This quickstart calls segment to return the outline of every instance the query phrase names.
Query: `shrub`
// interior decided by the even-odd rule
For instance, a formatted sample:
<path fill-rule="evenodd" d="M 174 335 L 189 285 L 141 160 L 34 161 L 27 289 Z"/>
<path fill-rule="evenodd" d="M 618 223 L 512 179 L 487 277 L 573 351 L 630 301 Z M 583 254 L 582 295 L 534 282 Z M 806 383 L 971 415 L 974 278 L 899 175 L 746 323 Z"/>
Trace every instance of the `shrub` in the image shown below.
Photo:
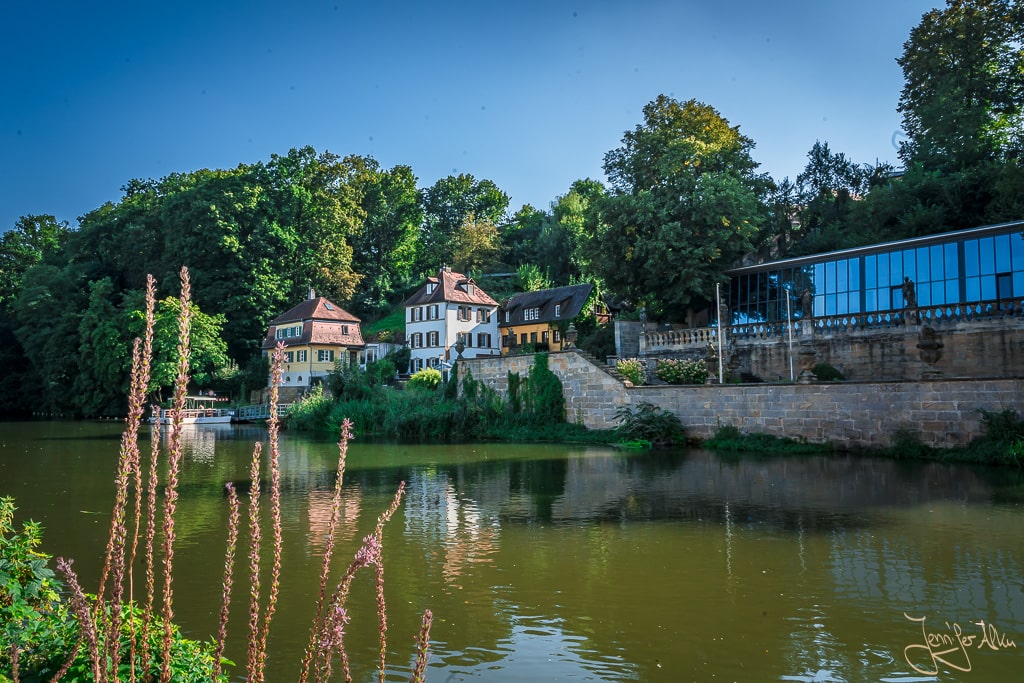
<path fill-rule="evenodd" d="M 627 406 L 619 408 L 616 412 L 615 418 L 619 423 L 615 433 L 619 441 L 626 442 L 646 441 L 657 446 L 664 446 L 682 442 L 684 438 L 684 429 L 677 415 L 645 402 L 640 402 L 634 410 Z"/>
<path fill-rule="evenodd" d="M 812 373 L 818 381 L 826 382 L 837 381 L 843 381 L 845 378 L 843 373 L 829 363 L 822 362 L 816 364 L 812 369 Z"/>
<path fill-rule="evenodd" d="M 548 368 L 548 354 L 537 354 L 528 375 L 525 388 L 524 405 L 530 421 L 534 424 L 540 425 L 564 423 L 566 415 L 565 401 L 562 383 L 554 373 Z"/>
<path fill-rule="evenodd" d="M 695 360 L 679 360 L 669 359 L 667 360 L 658 360 L 655 369 L 655 376 L 659 379 L 670 384 L 704 384 L 707 380 L 709 374 L 707 366 L 703 359 Z"/>
<path fill-rule="evenodd" d="M 718 451 L 794 454 L 817 454 L 829 451 L 831 446 L 823 444 L 816 444 L 785 437 L 780 437 L 761 433 L 745 434 L 733 425 L 723 425 L 718 428 L 712 438 L 704 441 L 702 445 L 707 448 Z"/>
<path fill-rule="evenodd" d="M 412 390 L 435 390 L 440 386 L 442 378 L 440 371 L 434 368 L 427 367 L 418 371 L 411 376 L 408 385 Z"/>
<path fill-rule="evenodd" d="M 617 362 L 616 367 L 618 372 L 635 386 L 641 386 L 646 384 L 646 372 L 642 362 L 635 357 L 630 359 L 622 359 Z"/>
<path fill-rule="evenodd" d="M 283 424 L 289 428 L 298 430 L 311 431 L 320 427 L 331 410 L 333 402 L 329 397 L 325 395 L 321 385 L 315 385 L 307 394 L 291 405 L 283 420 Z"/>

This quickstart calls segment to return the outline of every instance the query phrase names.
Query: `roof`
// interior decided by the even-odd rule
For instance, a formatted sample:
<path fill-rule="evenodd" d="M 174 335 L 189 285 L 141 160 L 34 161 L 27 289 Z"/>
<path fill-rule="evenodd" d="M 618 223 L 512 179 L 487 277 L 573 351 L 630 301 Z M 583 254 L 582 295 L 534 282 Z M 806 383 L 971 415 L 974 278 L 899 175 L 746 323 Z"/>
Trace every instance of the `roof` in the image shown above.
<path fill-rule="evenodd" d="M 501 306 L 499 310 L 509 312 L 509 322 L 504 322 L 504 316 L 499 317 L 499 327 L 505 327 L 522 324 L 531 324 L 571 320 L 578 316 L 594 289 L 593 283 L 580 284 L 515 294 Z M 526 321 L 523 311 L 539 307 L 539 317 Z M 555 304 L 561 304 L 560 316 L 555 316 Z"/>
<path fill-rule="evenodd" d="M 359 323 L 360 319 L 334 304 L 323 296 L 306 299 L 301 303 L 272 320 L 269 325 L 278 325 L 291 322 L 297 322 L 309 320 L 329 320 Z"/>
<path fill-rule="evenodd" d="M 422 286 L 403 303 L 405 307 L 437 303 L 458 303 L 487 306 L 498 306 L 497 302 L 479 287 L 472 278 L 460 273 L 454 272 L 448 267 L 441 269 L 436 277 L 428 277 Z M 427 291 L 430 284 L 435 285 L 431 292 Z"/>
<path fill-rule="evenodd" d="M 365 345 L 361 334 L 360 319 L 334 304 L 324 297 L 314 297 L 306 300 L 272 320 L 268 327 L 267 334 L 260 347 L 264 349 L 273 349 L 279 340 L 287 347 L 299 345 L 315 344 L 361 348 Z M 300 335 L 278 340 L 275 333 L 278 327 L 292 326 L 300 323 L 303 327 Z"/>

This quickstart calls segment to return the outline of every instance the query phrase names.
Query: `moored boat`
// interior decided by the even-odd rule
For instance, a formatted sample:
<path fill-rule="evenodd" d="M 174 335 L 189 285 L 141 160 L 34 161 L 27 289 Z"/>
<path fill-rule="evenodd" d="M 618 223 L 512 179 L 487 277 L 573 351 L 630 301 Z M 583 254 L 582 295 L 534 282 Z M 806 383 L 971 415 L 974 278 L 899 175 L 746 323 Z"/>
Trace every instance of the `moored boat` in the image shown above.
<path fill-rule="evenodd" d="M 235 410 L 215 407 L 216 403 L 226 401 L 226 398 L 211 396 L 187 396 L 181 417 L 181 424 L 227 424 L 232 422 Z M 160 411 L 160 424 L 171 424 L 173 420 L 170 411 Z M 149 423 L 154 423 L 157 419 L 151 415 Z"/>

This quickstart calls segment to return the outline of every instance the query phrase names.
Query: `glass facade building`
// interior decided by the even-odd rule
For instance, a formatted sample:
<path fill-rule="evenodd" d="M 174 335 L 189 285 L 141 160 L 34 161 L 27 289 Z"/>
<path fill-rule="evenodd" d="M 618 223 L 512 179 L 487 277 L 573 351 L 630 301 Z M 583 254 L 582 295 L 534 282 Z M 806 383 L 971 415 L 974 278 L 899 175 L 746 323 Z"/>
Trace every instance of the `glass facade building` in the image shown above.
<path fill-rule="evenodd" d="M 1024 221 L 952 232 L 734 269 L 727 273 L 731 278 L 729 296 L 730 324 L 787 320 L 787 298 L 790 315 L 796 320 L 812 312 L 814 317 L 877 313 L 903 310 L 906 296 L 913 292 L 918 307 L 984 302 L 1000 303 L 1024 296 Z"/>

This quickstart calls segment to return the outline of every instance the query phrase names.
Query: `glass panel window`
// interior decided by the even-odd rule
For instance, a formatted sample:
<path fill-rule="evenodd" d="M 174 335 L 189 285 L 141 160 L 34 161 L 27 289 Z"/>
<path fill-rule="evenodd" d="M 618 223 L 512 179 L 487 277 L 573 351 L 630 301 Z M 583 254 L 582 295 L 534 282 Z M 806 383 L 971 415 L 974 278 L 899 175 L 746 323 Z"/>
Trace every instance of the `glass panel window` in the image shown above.
<path fill-rule="evenodd" d="M 996 299 L 996 279 L 994 275 L 983 275 L 981 278 L 981 300 L 992 300 Z"/>
<path fill-rule="evenodd" d="M 922 247 L 916 250 L 916 256 L 917 282 L 923 282 L 929 280 L 929 265 L 930 261 L 929 256 L 929 249 L 926 247 Z M 910 279 L 915 279 L 912 275 Z"/>
<path fill-rule="evenodd" d="M 877 286 L 877 279 L 876 275 L 877 271 L 877 256 L 873 255 L 864 257 L 865 281 L 865 286 L 868 288 L 873 288 Z"/>
<path fill-rule="evenodd" d="M 960 272 L 958 250 L 958 245 L 955 243 L 951 244 L 947 244 L 943 246 L 944 254 L 944 275 L 945 279 L 958 279 Z"/>
<path fill-rule="evenodd" d="M 860 289 L 861 285 L 861 258 L 854 258 L 849 260 L 848 274 L 849 282 L 849 291 L 856 291 Z"/>
<path fill-rule="evenodd" d="M 848 278 L 848 261 L 844 259 L 836 262 L 836 292 L 844 292 L 849 291 L 850 288 Z"/>
<path fill-rule="evenodd" d="M 981 269 L 981 274 L 988 275 L 995 273 L 994 248 L 994 240 L 990 237 L 978 239 L 979 254 Z"/>
<path fill-rule="evenodd" d="M 877 293 L 875 289 L 869 289 L 865 291 L 865 312 L 871 312 L 879 310 L 877 299 Z"/>
<path fill-rule="evenodd" d="M 979 260 L 979 246 L 977 240 L 968 240 L 964 242 L 964 274 L 969 277 L 980 275 Z"/>
<path fill-rule="evenodd" d="M 1012 267 L 1014 271 L 1024 271 L 1024 233 L 1017 232 L 1010 235 L 1012 258 Z"/>
<path fill-rule="evenodd" d="M 1011 271 L 1011 258 L 1010 235 L 1000 235 L 995 238 L 995 250 L 996 272 L 1001 273 Z"/>
<path fill-rule="evenodd" d="M 959 281 L 957 280 L 945 280 L 945 303 L 960 303 Z"/>
<path fill-rule="evenodd" d="M 836 292 L 836 262 L 830 261 L 825 264 L 825 282 L 823 292 L 830 294 Z M 834 313 L 829 313 L 830 315 Z"/>
<path fill-rule="evenodd" d="M 877 282 L 877 287 L 884 287 L 892 284 L 890 281 L 890 264 L 891 256 L 888 254 L 879 254 L 877 261 L 878 261 L 877 268 L 878 269 Z"/>
<path fill-rule="evenodd" d="M 896 285 L 902 283 L 904 277 L 908 277 L 912 279 L 917 279 L 916 271 L 915 250 L 904 250 L 902 254 L 901 264 L 902 272 L 898 274 L 895 270 L 896 266 L 893 263 L 893 272 L 891 272 L 891 284 Z"/>
<path fill-rule="evenodd" d="M 930 264 L 930 278 L 934 281 L 944 280 L 944 257 L 942 245 L 934 245 L 929 248 Z"/>
<path fill-rule="evenodd" d="M 970 277 L 966 279 L 966 285 L 965 296 L 967 302 L 973 302 L 981 299 L 981 292 L 980 277 Z"/>
<path fill-rule="evenodd" d="M 945 291 L 944 282 L 933 282 L 930 287 L 931 291 L 931 297 L 930 301 L 931 305 L 940 305 L 946 303 L 945 298 Z"/>

